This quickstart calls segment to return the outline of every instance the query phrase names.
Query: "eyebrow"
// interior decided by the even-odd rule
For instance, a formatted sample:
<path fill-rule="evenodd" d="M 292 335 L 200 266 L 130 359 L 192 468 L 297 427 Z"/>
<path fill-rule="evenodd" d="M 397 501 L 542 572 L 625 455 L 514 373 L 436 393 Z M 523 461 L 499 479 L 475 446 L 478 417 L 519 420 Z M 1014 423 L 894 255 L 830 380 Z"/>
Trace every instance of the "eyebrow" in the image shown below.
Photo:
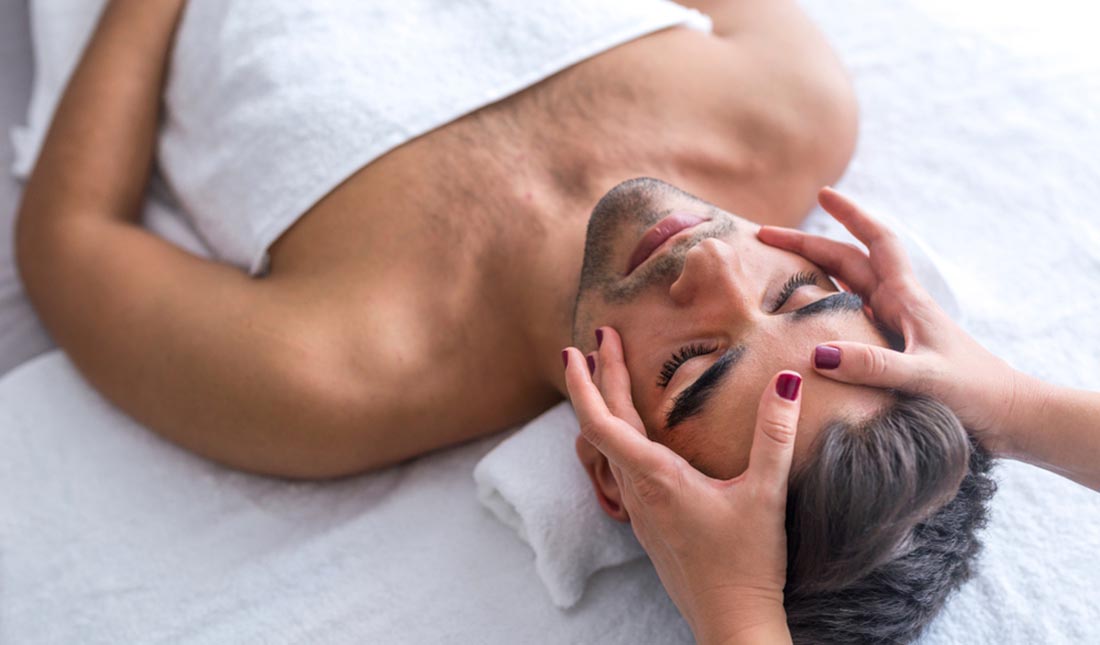
<path fill-rule="evenodd" d="M 734 367 L 741 361 L 747 350 L 746 345 L 739 345 L 728 350 L 696 380 L 675 397 L 672 407 L 666 417 L 666 431 L 670 431 L 687 420 L 701 414 L 709 401 L 722 384 L 732 375 Z M 839 292 L 815 301 L 787 314 L 793 322 L 800 322 L 817 315 L 823 315 L 829 313 L 862 313 L 864 301 L 857 295 L 850 292 Z"/>

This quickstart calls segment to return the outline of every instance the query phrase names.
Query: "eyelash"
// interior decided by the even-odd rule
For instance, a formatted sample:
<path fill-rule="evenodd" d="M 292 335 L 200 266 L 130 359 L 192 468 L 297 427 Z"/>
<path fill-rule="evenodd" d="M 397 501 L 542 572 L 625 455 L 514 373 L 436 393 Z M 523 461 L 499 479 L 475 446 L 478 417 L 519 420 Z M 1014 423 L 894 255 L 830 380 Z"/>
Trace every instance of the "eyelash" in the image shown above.
<path fill-rule="evenodd" d="M 800 286 L 816 285 L 820 284 L 820 277 L 817 273 L 811 272 L 800 272 L 791 276 L 784 285 L 779 294 L 775 299 L 771 309 L 773 313 L 779 310 Z"/>
<path fill-rule="evenodd" d="M 712 353 L 717 350 L 717 345 L 691 344 L 681 348 L 678 352 L 673 353 L 672 357 L 664 363 L 657 384 L 659 388 L 664 388 L 668 385 L 675 373 L 684 363 L 692 358 L 703 355 Z"/>
<path fill-rule="evenodd" d="M 670 359 L 663 364 L 657 384 L 661 388 L 667 387 L 677 370 L 686 362 L 692 358 L 711 353 L 717 350 L 717 345 L 691 344 L 681 348 L 672 355 Z M 776 311 L 781 308 L 800 286 L 819 285 L 820 277 L 816 272 L 799 272 L 788 279 L 775 299 L 771 311 Z"/>

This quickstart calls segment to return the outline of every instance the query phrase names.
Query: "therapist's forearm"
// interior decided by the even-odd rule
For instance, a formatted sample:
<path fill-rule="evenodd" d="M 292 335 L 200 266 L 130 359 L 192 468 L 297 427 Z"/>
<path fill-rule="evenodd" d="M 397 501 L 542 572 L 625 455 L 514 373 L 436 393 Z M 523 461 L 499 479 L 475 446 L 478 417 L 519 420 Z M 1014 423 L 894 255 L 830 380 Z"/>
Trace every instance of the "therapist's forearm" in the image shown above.
<path fill-rule="evenodd" d="M 60 101 L 36 165 L 26 188 L 19 220 L 21 232 L 48 229 L 70 217 L 137 222 L 153 156 L 162 87 L 176 24 L 186 3 L 182 0 L 113 0 L 108 3 Z"/>
<path fill-rule="evenodd" d="M 1005 455 L 1046 469 L 1100 492 L 1100 393 L 1079 390 L 1047 384 L 1025 376 L 1022 392 L 1013 406 L 1012 425 L 1006 434 L 1009 438 Z"/>

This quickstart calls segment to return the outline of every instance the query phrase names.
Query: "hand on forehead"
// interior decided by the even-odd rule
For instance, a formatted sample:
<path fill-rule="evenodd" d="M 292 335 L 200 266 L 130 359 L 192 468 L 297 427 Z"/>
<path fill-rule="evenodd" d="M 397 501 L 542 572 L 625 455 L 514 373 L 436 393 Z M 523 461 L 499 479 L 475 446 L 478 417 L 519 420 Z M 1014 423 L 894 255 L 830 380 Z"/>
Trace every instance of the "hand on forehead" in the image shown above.
<path fill-rule="evenodd" d="M 704 412 L 670 430 L 665 428 L 664 409 L 644 415 L 647 430 L 653 439 L 669 447 L 702 472 L 716 478 L 728 478 L 740 474 L 747 467 L 760 395 L 775 373 L 784 369 L 797 371 L 803 375 L 803 402 L 794 457 L 796 468 L 804 461 L 815 438 L 824 426 L 836 420 L 858 421 L 871 417 L 887 403 L 889 395 L 879 389 L 841 383 L 816 373 L 811 366 L 815 346 L 830 340 L 846 339 L 880 345 L 885 344 L 870 322 L 853 317 L 835 317 L 824 326 L 782 339 L 757 339 L 756 348 L 747 351 L 729 378 L 711 398 Z"/>

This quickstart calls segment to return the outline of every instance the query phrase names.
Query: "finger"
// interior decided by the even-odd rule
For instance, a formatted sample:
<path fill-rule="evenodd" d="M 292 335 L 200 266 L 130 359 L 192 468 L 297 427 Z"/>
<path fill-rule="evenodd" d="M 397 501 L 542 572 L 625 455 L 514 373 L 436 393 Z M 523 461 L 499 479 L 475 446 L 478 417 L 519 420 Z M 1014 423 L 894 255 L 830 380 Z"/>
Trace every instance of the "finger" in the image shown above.
<path fill-rule="evenodd" d="M 598 390 L 600 386 L 601 372 L 598 360 L 597 352 L 592 352 L 585 355 L 585 361 L 591 377 Z"/>
<path fill-rule="evenodd" d="M 791 229 L 763 226 L 758 233 L 758 238 L 764 243 L 793 252 L 825 269 L 829 274 L 837 277 L 857 293 L 866 298 L 873 292 L 877 282 L 871 263 L 866 252 L 853 245 Z"/>
<path fill-rule="evenodd" d="M 911 273 L 908 257 L 900 241 L 893 231 L 873 217 L 846 196 L 827 186 L 819 192 L 819 203 L 850 232 L 868 247 L 873 265 L 883 279 Z"/>
<path fill-rule="evenodd" d="M 597 384 L 603 398 L 610 411 L 617 417 L 627 422 L 640 432 L 646 434 L 644 426 L 632 400 L 630 376 L 626 367 L 621 339 L 618 333 L 611 327 L 602 327 L 597 330 L 599 363 Z"/>
<path fill-rule="evenodd" d="M 661 465 L 664 457 L 659 445 L 654 443 L 614 415 L 608 408 L 593 381 L 580 351 L 574 348 L 567 348 L 563 353 L 567 389 L 579 422 L 582 435 L 615 465 L 625 472 L 631 474 L 654 469 Z"/>
<path fill-rule="evenodd" d="M 837 381 L 886 388 L 905 388 L 918 381 L 922 366 L 919 358 L 883 347 L 853 342 L 832 342 L 815 347 L 813 358 L 814 369 L 819 373 Z"/>
<path fill-rule="evenodd" d="M 797 372 L 781 371 L 770 381 L 760 399 L 747 473 L 750 480 L 775 493 L 779 499 L 785 499 L 801 405 L 801 377 Z"/>

